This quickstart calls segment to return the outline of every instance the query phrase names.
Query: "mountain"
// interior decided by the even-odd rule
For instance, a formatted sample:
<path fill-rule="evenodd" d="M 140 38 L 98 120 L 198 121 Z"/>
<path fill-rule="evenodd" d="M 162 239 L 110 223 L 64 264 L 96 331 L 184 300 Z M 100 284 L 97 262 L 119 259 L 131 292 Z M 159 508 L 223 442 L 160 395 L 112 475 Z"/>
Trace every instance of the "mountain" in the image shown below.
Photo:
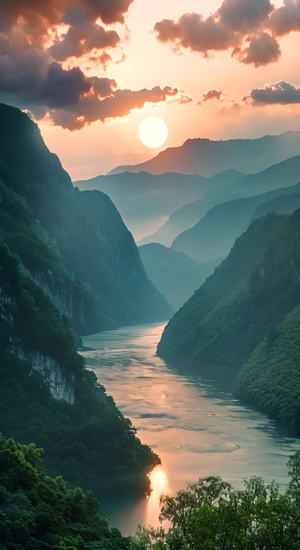
<path fill-rule="evenodd" d="M 124 171 L 138 173 L 144 171 L 157 175 L 167 172 L 174 172 L 208 177 L 227 169 L 234 169 L 246 173 L 251 173 L 255 170 L 260 171 L 275 163 L 298 154 L 300 149 L 299 142 L 300 132 L 288 132 L 277 136 L 266 136 L 255 139 L 239 139 L 223 141 L 214 141 L 207 139 L 189 139 L 181 147 L 169 148 L 161 152 L 154 158 L 141 164 L 116 168 L 109 174 L 118 174 Z"/>
<path fill-rule="evenodd" d="M 80 310 L 81 321 L 74 319 L 75 326 L 82 332 L 91 332 L 102 328 L 165 319 L 170 315 L 170 307 L 149 281 L 146 276 L 133 237 L 127 229 L 114 205 L 105 194 L 98 192 L 82 192 L 75 190 L 68 175 L 63 169 L 57 157 L 49 152 L 42 139 L 38 128 L 25 114 L 14 108 L 0 104 L 0 179 L 5 187 L 15 193 L 24 200 L 31 212 L 36 231 L 59 258 L 59 262 L 52 261 L 52 265 L 60 263 L 72 285 L 58 283 L 62 276 L 53 274 L 55 267 L 49 270 L 46 266 L 37 271 L 22 259 L 34 280 L 42 282 L 45 289 L 51 289 L 52 297 L 56 297 L 57 303 L 64 302 L 69 306 L 65 307 L 64 314 L 70 309 L 70 317 L 73 321 L 73 297 L 78 294 L 83 297 L 81 303 L 76 308 Z M 71 285 L 78 290 L 70 292 Z"/>
<path fill-rule="evenodd" d="M 111 398 L 107 396 L 104 388 L 97 383 L 96 376 L 85 368 L 83 359 L 77 353 L 72 332 L 67 320 L 59 311 L 42 288 L 23 272 L 16 256 L 11 254 L 7 245 L 1 244 L 0 252 L 0 432 L 21 442 L 33 442 L 44 448 L 46 469 L 56 475 L 64 475 L 67 481 L 94 490 L 99 496 L 118 490 L 143 493 L 148 487 L 147 473 L 158 461 L 158 457 L 139 441 L 130 422 L 123 417 Z"/>
<path fill-rule="evenodd" d="M 182 233 L 200 221 L 209 209 L 221 203 L 227 202 L 235 199 L 267 192 L 267 191 L 295 184 L 299 181 L 300 165 L 300 155 L 272 166 L 260 173 L 247 176 L 243 176 L 237 172 L 231 175 L 232 181 L 226 186 L 210 190 L 202 197 L 197 201 L 187 204 L 175 211 L 159 229 L 154 234 L 147 238 L 142 240 L 142 244 L 149 242 L 159 242 L 168 246 Z"/>
<path fill-rule="evenodd" d="M 186 204 L 171 214 L 165 223 L 154 233 L 146 237 L 139 242 L 139 244 L 148 244 L 153 242 L 157 242 L 166 246 L 170 246 L 176 237 L 186 229 L 190 228 L 199 221 L 202 216 L 215 204 L 215 200 L 205 198 L 211 193 L 208 190 L 203 197 L 194 202 Z M 242 180 L 245 174 L 233 170 L 228 170 L 216 175 L 213 179 L 216 183 L 216 187 L 211 192 L 217 196 L 226 194 L 226 189 L 231 189 L 232 186 Z"/>
<path fill-rule="evenodd" d="M 74 328 L 78 331 L 97 330 L 106 323 L 110 326 L 118 322 L 151 317 L 161 307 L 170 311 L 170 306 L 147 279 L 136 245 L 109 198 L 98 192 L 81 193 L 75 190 L 56 157 L 50 154 L 43 142 L 36 126 L 19 110 L 0 105 L 0 381 L 0 433 L 26 443 L 34 442 L 44 449 L 47 471 L 57 475 L 63 474 L 67 481 L 95 491 L 98 496 L 117 491 L 144 494 L 149 487 L 148 471 L 160 461 L 153 452 L 139 441 L 131 424 L 121 413 L 92 373 L 85 368 L 84 360 L 77 352 Z"/>
<path fill-rule="evenodd" d="M 249 228 L 235 243 L 229 255 L 184 306 L 171 320 L 167 326 L 158 347 L 158 354 L 173 364 L 180 360 L 200 372 L 205 371 L 208 366 L 219 366 L 220 376 L 227 377 L 233 372 L 235 380 L 240 375 L 239 396 L 248 395 L 246 385 L 250 375 L 252 382 L 252 402 L 281 422 L 285 422 L 300 431 L 299 397 L 300 393 L 299 376 L 299 358 L 295 351 L 300 345 L 300 328 L 299 315 L 292 311 L 300 304 L 300 209 L 291 215 L 281 216 L 272 214 L 254 221 Z M 267 399 L 266 380 L 272 380 L 272 399 Z M 288 339 L 284 338 L 286 329 L 293 332 Z M 268 361 L 262 360 L 270 351 Z M 276 363 L 271 360 L 276 352 Z M 287 327 L 292 322 L 292 329 Z M 259 378 L 255 373 L 260 372 Z"/>
<path fill-rule="evenodd" d="M 172 245 L 173 249 L 183 252 L 199 263 L 213 261 L 228 254 L 235 240 L 246 228 L 250 221 L 264 214 L 272 212 L 279 213 L 290 213 L 297 209 L 300 205 L 300 183 L 293 186 L 250 197 L 226 202 L 218 205 L 210 209 L 204 217 L 193 227 L 177 237 Z M 261 209 L 257 208 L 261 205 Z"/>
<path fill-rule="evenodd" d="M 220 189 L 235 183 L 238 179 L 235 172 L 229 171 L 210 178 L 205 178 L 197 176 L 187 176 L 183 174 L 168 173 L 156 176 L 146 173 L 133 174 L 129 173 L 110 176 L 100 176 L 90 180 L 74 182 L 81 190 L 96 189 L 106 193 L 116 205 L 125 221 L 135 235 L 136 240 L 140 240 L 162 224 L 169 215 L 182 205 L 200 198 L 209 190 Z"/>
<path fill-rule="evenodd" d="M 174 308 L 178 310 L 214 270 L 219 262 L 214 262 L 210 264 L 200 265 L 184 254 L 163 246 L 157 243 L 144 245 L 139 248 L 142 261 L 147 273 L 148 277 Z"/>
<path fill-rule="evenodd" d="M 296 209 L 300 208 L 300 183 L 290 189 L 296 191 L 290 194 L 281 194 L 277 197 L 270 201 L 264 203 L 257 207 L 253 215 L 250 219 L 248 223 L 251 224 L 253 220 L 264 216 L 270 213 L 284 214 L 293 213 Z M 283 191 L 286 192 L 289 188 Z"/>

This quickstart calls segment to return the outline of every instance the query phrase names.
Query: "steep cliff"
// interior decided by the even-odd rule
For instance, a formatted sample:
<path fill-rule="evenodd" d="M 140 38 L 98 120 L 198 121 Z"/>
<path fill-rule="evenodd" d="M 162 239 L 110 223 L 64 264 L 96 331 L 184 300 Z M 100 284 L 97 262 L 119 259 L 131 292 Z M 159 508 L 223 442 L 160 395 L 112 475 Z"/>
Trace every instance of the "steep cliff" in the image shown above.
<path fill-rule="evenodd" d="M 37 126 L 23 113 L 11 107 L 0 105 L 0 178 L 4 186 L 23 198 L 29 207 L 41 240 L 47 241 L 56 253 L 52 258 L 52 272 L 56 271 L 56 265 L 61 264 L 65 280 L 58 273 L 49 280 L 49 272 L 33 272 L 31 266 L 25 264 L 35 280 L 42 281 L 51 292 L 57 303 L 70 317 L 75 325 L 82 332 L 91 332 L 101 328 L 168 318 L 171 312 L 170 306 L 149 281 L 142 266 L 136 246 L 132 237 L 111 201 L 101 192 L 88 193 L 75 190 L 68 175 L 63 169 L 57 157 L 49 152 L 42 139 Z M 76 296 L 80 296 L 80 302 L 76 304 Z M 72 285 L 77 287 L 70 293 Z"/>
<path fill-rule="evenodd" d="M 122 416 L 111 398 L 106 395 L 104 388 L 98 385 L 95 376 L 84 368 L 83 359 L 77 354 L 72 334 L 67 321 L 59 312 L 42 289 L 21 271 L 17 258 L 11 255 L 7 247 L 2 244 L 0 253 L 0 432 L 24 442 L 33 441 L 45 449 L 45 459 L 48 470 L 57 474 L 64 474 L 67 480 L 93 490 L 102 496 L 106 491 L 125 490 L 144 492 L 148 486 L 147 473 L 158 460 L 148 447 L 140 443 L 130 422 Z"/>

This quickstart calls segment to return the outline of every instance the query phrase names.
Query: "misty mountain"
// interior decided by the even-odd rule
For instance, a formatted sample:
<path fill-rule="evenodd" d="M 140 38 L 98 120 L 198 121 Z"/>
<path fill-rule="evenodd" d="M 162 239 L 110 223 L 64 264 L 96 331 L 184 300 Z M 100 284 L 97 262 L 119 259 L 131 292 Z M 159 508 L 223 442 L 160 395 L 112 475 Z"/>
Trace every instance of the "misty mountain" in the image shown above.
<path fill-rule="evenodd" d="M 218 376 L 233 377 L 232 388 L 238 379 L 239 394 L 248 402 L 257 406 L 280 421 L 300 430 L 300 415 L 299 400 L 300 380 L 299 376 L 300 320 L 299 308 L 300 298 L 300 208 L 291 215 L 280 216 L 272 214 L 254 221 L 248 229 L 235 243 L 230 254 L 167 325 L 158 348 L 158 354 L 173 364 L 181 360 L 183 364 L 189 365 L 197 372 L 205 371 L 209 365 L 219 366 Z"/>
<path fill-rule="evenodd" d="M 132 236 L 124 224 L 120 215 L 110 199 L 105 194 L 98 192 L 82 192 L 75 190 L 68 175 L 63 169 L 57 157 L 49 152 L 42 139 L 38 128 L 25 114 L 14 108 L 0 104 L 0 178 L 3 185 L 21 198 L 30 210 L 35 230 L 59 258 L 61 269 L 68 275 L 63 282 L 60 274 L 54 275 L 55 268 L 49 270 L 47 264 L 38 271 L 23 259 L 23 263 L 33 279 L 43 283 L 44 288 L 51 293 L 64 312 L 69 309 L 69 317 L 73 320 L 73 304 L 67 279 L 72 281 L 73 286 L 81 289 L 74 294 L 82 295 L 81 305 L 76 305 L 77 314 L 76 327 L 82 332 L 91 332 L 101 328 L 150 321 L 167 318 L 170 313 L 170 307 L 147 278 Z M 23 249 L 25 237 L 20 231 L 18 236 L 19 242 L 18 250 Z M 11 251 L 17 253 L 16 238 Z M 52 266 L 57 265 L 53 259 Z"/>
<path fill-rule="evenodd" d="M 190 228 L 201 219 L 201 218 L 211 207 L 215 205 L 215 201 L 209 198 L 210 193 L 216 196 L 221 195 L 221 196 L 226 195 L 226 190 L 230 188 L 235 184 L 242 180 L 245 174 L 233 170 L 228 170 L 214 176 L 214 181 L 219 183 L 215 188 L 207 192 L 200 200 L 184 205 L 170 215 L 166 222 L 154 233 L 141 240 L 139 244 L 145 244 L 155 242 L 161 243 L 166 246 L 170 246 L 176 237 L 186 229 Z"/>
<path fill-rule="evenodd" d="M 164 222 L 169 215 L 183 205 L 200 198 L 209 190 L 215 190 L 226 188 L 240 179 L 234 171 L 228 171 L 209 178 L 205 178 L 198 176 L 188 176 L 183 174 L 167 173 L 157 176 L 146 173 L 134 174 L 130 173 L 108 176 L 100 176 L 90 180 L 74 182 L 82 190 L 99 190 L 107 194 L 117 207 L 126 223 L 135 236 L 136 240 L 141 240 Z"/>
<path fill-rule="evenodd" d="M 239 177 L 240 173 L 231 171 L 232 175 L 232 185 L 209 190 L 203 197 L 196 201 L 185 205 L 173 213 L 168 219 L 154 234 L 147 238 L 143 239 L 142 244 L 151 241 L 159 242 L 168 246 L 172 243 L 179 234 L 192 227 L 205 215 L 208 210 L 218 204 L 242 197 L 256 195 L 274 189 L 292 185 L 298 182 L 300 177 L 300 155 L 287 160 L 270 167 L 262 172 L 245 176 Z"/>
<path fill-rule="evenodd" d="M 221 260 L 207 264 L 200 265 L 184 254 L 171 249 L 157 243 L 144 245 L 139 248 L 142 261 L 149 278 L 160 292 L 165 296 L 169 303 L 173 305 L 174 309 L 178 310 L 214 270 Z"/>
<path fill-rule="evenodd" d="M 208 177 L 227 169 L 234 169 L 246 173 L 251 173 L 262 170 L 275 163 L 300 153 L 300 132 L 287 132 L 276 136 L 266 136 L 255 139 L 235 139 L 223 141 L 214 141 L 207 139 L 189 139 L 181 146 L 164 150 L 151 160 L 137 165 L 116 167 L 110 174 L 118 174 L 125 171 L 137 173 L 144 171 L 154 174 L 161 174 L 167 172 L 174 172 L 195 175 L 195 174 Z"/>
<path fill-rule="evenodd" d="M 300 205 L 300 183 L 293 186 L 268 192 L 263 194 L 230 201 L 218 205 L 209 210 L 203 218 L 193 227 L 177 237 L 172 245 L 173 249 L 183 252 L 188 255 L 197 262 L 201 263 L 215 260 L 228 254 L 235 240 L 247 227 L 252 220 L 262 215 L 273 212 L 276 213 L 290 213 L 296 210 Z"/>

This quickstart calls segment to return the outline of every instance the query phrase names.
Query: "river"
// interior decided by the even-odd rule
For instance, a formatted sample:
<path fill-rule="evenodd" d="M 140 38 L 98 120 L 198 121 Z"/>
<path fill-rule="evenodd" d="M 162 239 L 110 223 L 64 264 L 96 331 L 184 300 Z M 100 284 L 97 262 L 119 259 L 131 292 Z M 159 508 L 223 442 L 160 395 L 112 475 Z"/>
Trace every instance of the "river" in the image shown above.
<path fill-rule="evenodd" d="M 115 502 L 110 509 L 111 523 L 122 531 L 124 535 L 132 533 L 138 524 L 158 526 L 159 501 L 161 494 L 174 494 L 189 482 L 195 482 L 200 476 L 219 475 L 236 486 L 241 486 L 243 479 L 257 474 L 267 481 L 275 479 L 283 486 L 287 483 L 287 460 L 293 452 L 300 449 L 300 440 L 276 429 L 275 424 L 265 416 L 240 404 L 232 395 L 216 386 L 213 380 L 203 380 L 199 377 L 181 375 L 167 367 L 164 361 L 156 356 L 156 347 L 164 326 L 160 324 L 154 324 L 121 328 L 117 330 L 104 332 L 83 338 L 84 345 L 88 350 L 83 353 L 88 367 L 94 371 L 100 383 L 104 385 L 124 415 L 130 418 L 136 428 L 140 439 L 158 453 L 163 465 L 155 468 L 150 477 L 153 489 L 151 496 L 136 502 Z"/>

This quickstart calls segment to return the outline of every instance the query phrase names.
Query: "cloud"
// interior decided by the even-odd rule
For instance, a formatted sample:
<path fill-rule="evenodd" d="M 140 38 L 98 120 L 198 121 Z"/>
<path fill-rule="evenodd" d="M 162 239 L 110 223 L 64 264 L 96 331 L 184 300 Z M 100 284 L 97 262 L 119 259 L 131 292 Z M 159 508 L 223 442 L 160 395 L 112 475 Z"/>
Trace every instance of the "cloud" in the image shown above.
<path fill-rule="evenodd" d="M 270 26 L 272 30 L 275 34 L 279 36 L 287 34 L 293 31 L 300 31 L 300 0 L 284 0 L 284 5 L 273 12 L 270 19 Z"/>
<path fill-rule="evenodd" d="M 220 101 L 222 97 L 223 93 L 220 89 L 220 91 L 213 89 L 211 91 L 210 89 L 207 93 L 203 94 L 203 98 L 202 101 L 205 102 L 216 99 L 216 100 Z"/>
<path fill-rule="evenodd" d="M 281 52 L 277 38 L 292 31 L 300 31 L 300 0 L 284 0 L 284 5 L 276 9 L 270 0 L 224 0 L 219 9 L 206 18 L 198 13 L 183 14 L 177 22 L 170 19 L 165 19 L 155 24 L 154 30 L 159 41 L 165 43 L 169 42 L 177 49 L 182 48 L 201 53 L 205 57 L 214 52 L 231 50 L 231 55 L 242 63 L 249 64 L 259 67 L 276 61 L 280 58 Z"/>
<path fill-rule="evenodd" d="M 187 48 L 193 51 L 200 52 L 206 56 L 210 50 L 225 50 L 237 44 L 237 38 L 231 30 L 220 22 L 211 17 L 204 19 L 201 15 L 194 13 L 183 15 L 177 23 L 166 19 L 160 22 L 156 23 L 154 29 L 157 34 L 158 39 L 162 42 L 173 42 L 175 46 L 180 47 Z"/>
<path fill-rule="evenodd" d="M 220 16 L 220 21 L 228 28 L 240 33 L 247 33 L 255 31 L 261 26 L 272 11 L 273 7 L 270 0 L 225 0 L 216 14 Z"/>
<path fill-rule="evenodd" d="M 55 123 L 65 128 L 73 130 L 82 128 L 86 124 L 99 120 L 104 121 L 108 119 L 125 116 L 135 109 L 140 109 L 147 103 L 159 103 L 165 101 L 170 97 L 176 96 L 179 90 L 167 86 L 163 88 L 157 86 L 151 89 L 144 89 L 136 91 L 119 89 L 115 90 L 108 96 L 103 99 L 97 95 L 94 85 L 92 94 L 82 96 L 77 104 L 69 105 L 67 109 L 62 109 L 56 108 L 51 111 L 51 117 Z"/>
<path fill-rule="evenodd" d="M 71 130 L 80 128 L 94 121 L 124 116 L 148 103 L 160 103 L 170 99 L 179 101 L 182 96 L 176 88 L 157 86 L 151 89 L 131 90 L 118 89 L 117 83 L 114 79 L 92 75 L 93 64 L 103 67 L 113 59 L 106 50 L 120 47 L 120 35 L 112 28 L 105 28 L 105 24 L 124 23 L 124 17 L 133 0 L 22 0 L 1 0 L 0 39 L 0 99 L 17 106 L 29 109 L 37 119 L 47 116 L 53 122 Z M 73 60 L 83 56 L 91 63 L 88 76 Z"/>
<path fill-rule="evenodd" d="M 278 104 L 282 105 L 293 104 L 300 104 L 300 88 L 297 88 L 291 84 L 283 81 L 272 84 L 268 84 L 263 88 L 253 89 L 251 92 L 250 97 L 254 105 L 271 105 Z"/>
<path fill-rule="evenodd" d="M 249 43 L 247 47 L 235 49 L 232 53 L 233 57 L 237 57 L 243 64 L 252 64 L 256 67 L 262 66 L 279 60 L 281 53 L 280 47 L 275 38 L 268 33 L 264 32 L 260 32 L 260 33 L 249 38 Z"/>
<path fill-rule="evenodd" d="M 128 115 L 134 108 L 141 108 L 147 103 L 159 103 L 178 96 L 178 89 L 167 86 L 163 88 L 157 86 L 152 89 L 133 90 L 121 90 L 117 88 L 117 83 L 114 79 L 86 76 L 79 67 L 66 70 L 59 63 L 51 62 L 47 54 L 38 49 L 28 48 L 10 50 L 9 55 L 0 57 L 0 95 L 2 99 L 10 103 L 29 108 L 38 119 L 47 113 L 54 123 L 70 129 L 79 129 L 90 122 Z"/>
<path fill-rule="evenodd" d="M 89 52 L 94 49 L 100 50 L 117 47 L 120 43 L 120 36 L 115 30 L 106 30 L 100 25 L 92 23 L 89 23 L 82 26 L 71 26 L 61 40 L 57 39 L 49 49 L 49 54 L 58 61 L 64 61 L 72 56 L 79 57 Z"/>

